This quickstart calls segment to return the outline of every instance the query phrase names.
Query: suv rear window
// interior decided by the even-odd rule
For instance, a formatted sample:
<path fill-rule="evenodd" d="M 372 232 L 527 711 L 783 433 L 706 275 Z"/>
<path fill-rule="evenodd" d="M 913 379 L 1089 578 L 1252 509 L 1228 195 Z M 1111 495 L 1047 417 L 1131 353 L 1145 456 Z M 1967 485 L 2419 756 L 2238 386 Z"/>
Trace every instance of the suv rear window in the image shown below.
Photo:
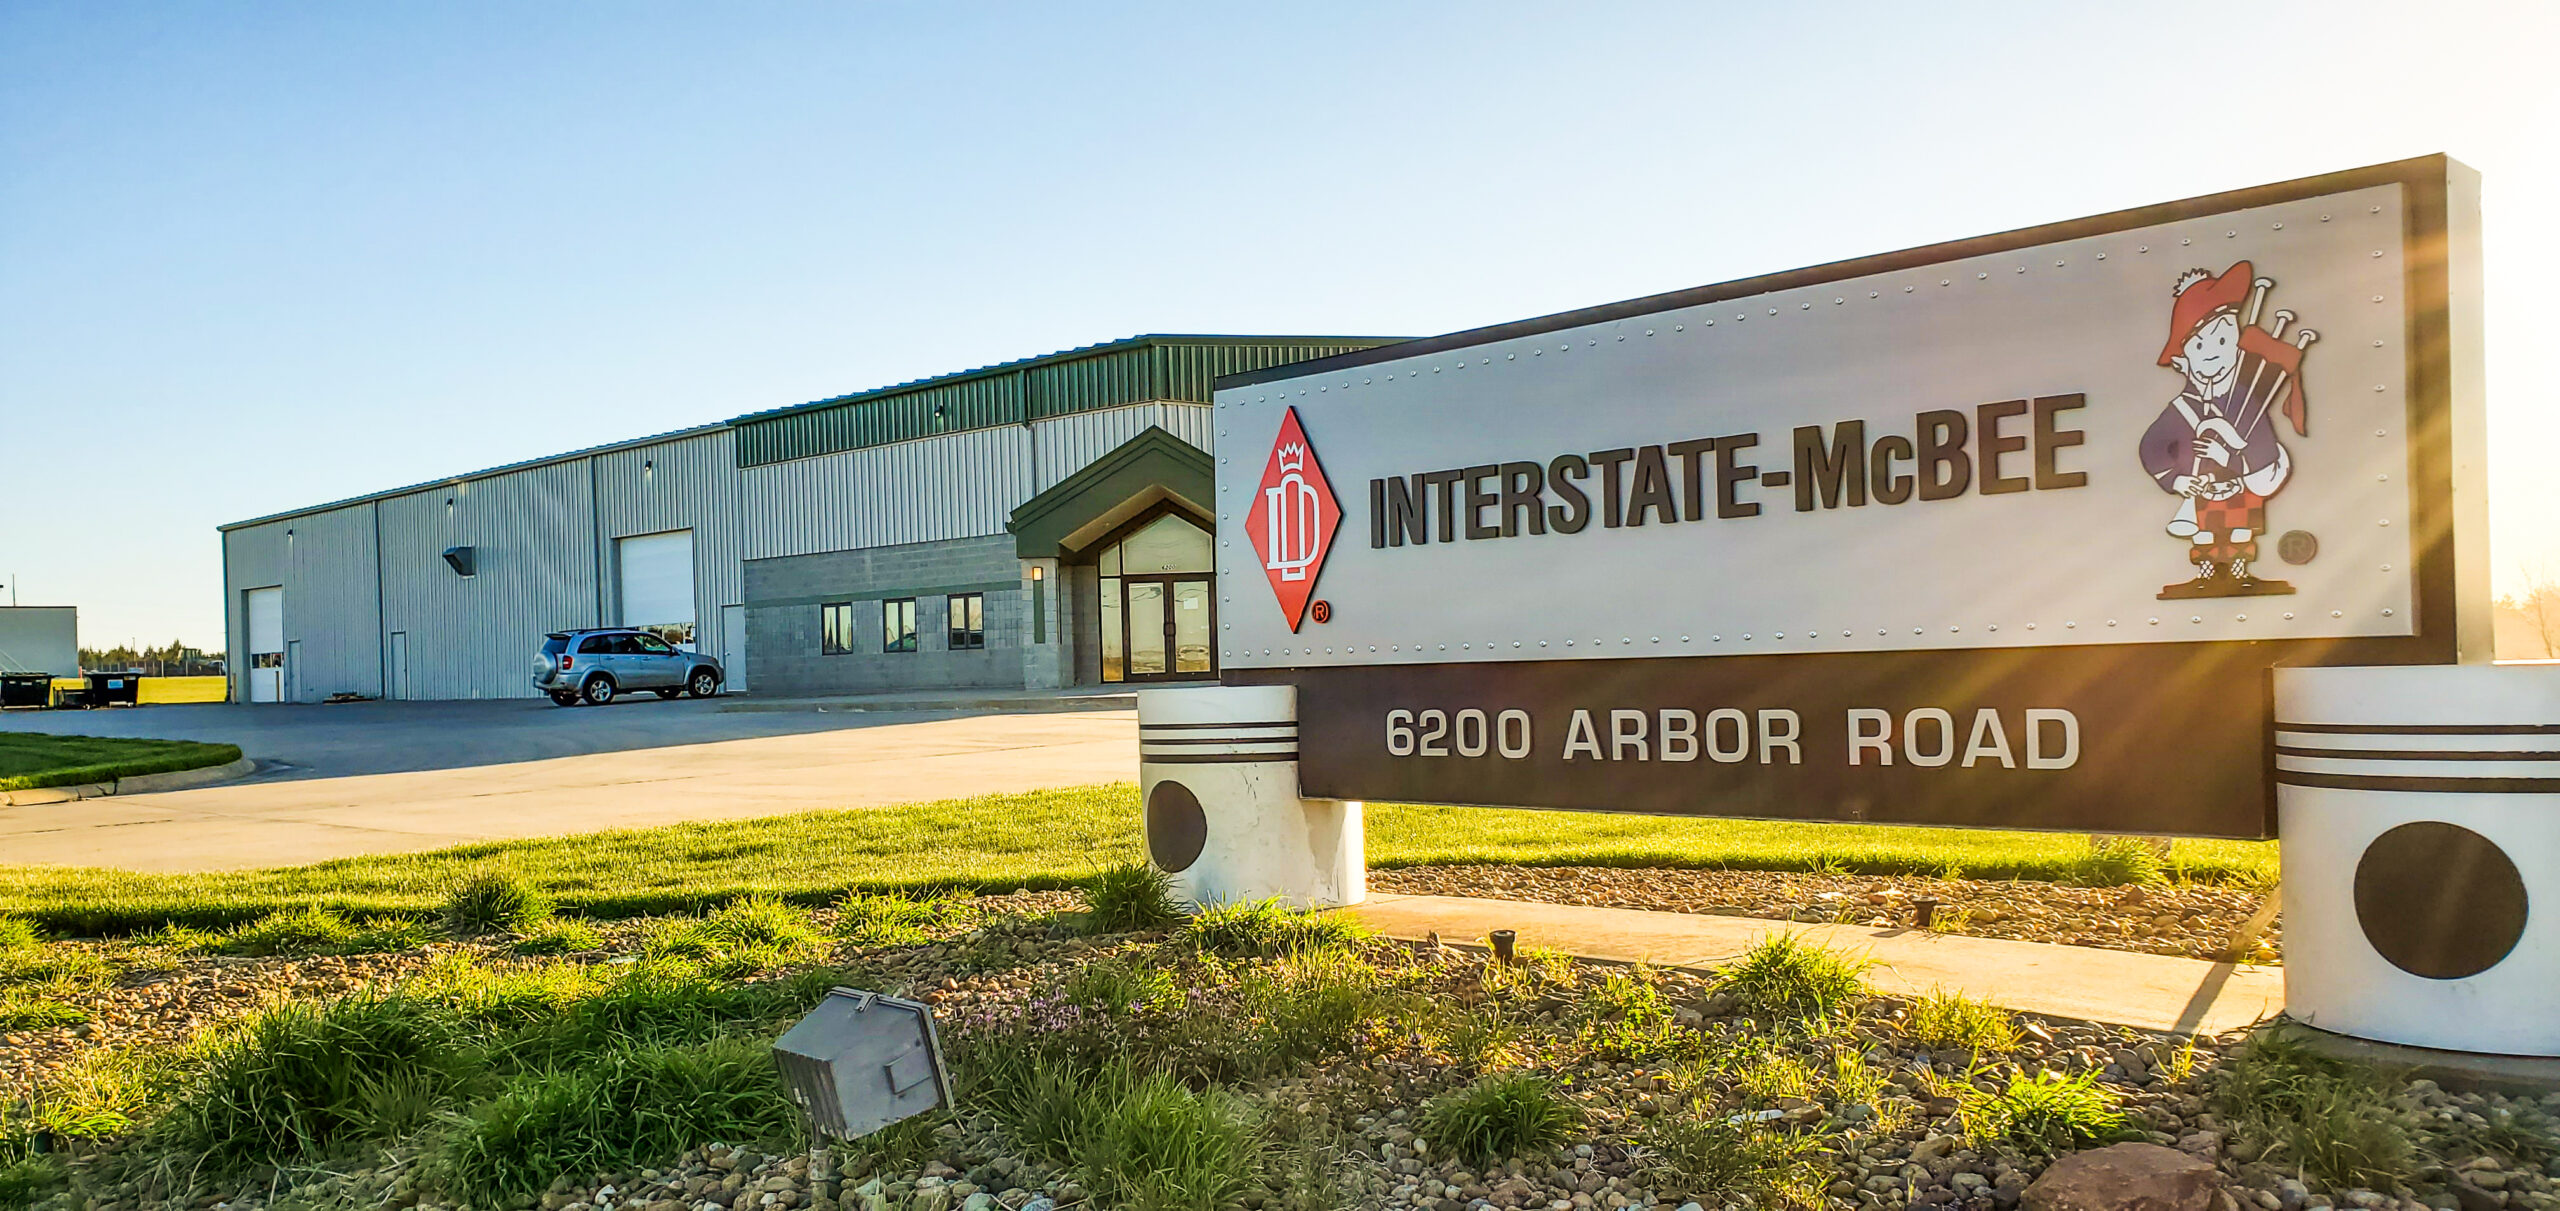
<path fill-rule="evenodd" d="M 547 638 L 540 648 L 543 655 L 550 656 L 556 656 L 567 650 L 568 641 L 566 635 Z"/>
<path fill-rule="evenodd" d="M 591 635 L 581 641 L 579 649 L 580 654 L 611 654 L 615 649 L 615 637 L 608 635 Z"/>

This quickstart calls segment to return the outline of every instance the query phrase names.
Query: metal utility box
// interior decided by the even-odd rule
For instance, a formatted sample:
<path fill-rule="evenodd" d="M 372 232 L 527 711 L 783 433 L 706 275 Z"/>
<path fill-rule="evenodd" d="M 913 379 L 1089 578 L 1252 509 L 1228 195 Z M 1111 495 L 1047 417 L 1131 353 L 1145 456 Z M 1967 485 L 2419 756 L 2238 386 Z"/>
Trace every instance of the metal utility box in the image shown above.
<path fill-rule="evenodd" d="M 775 1057 L 791 1099 L 809 1115 L 817 1135 L 856 1139 L 893 1123 L 953 1102 L 930 1007 L 921 1002 L 840 986 L 775 1043 Z"/>
<path fill-rule="evenodd" d="M 141 675 L 129 672 L 100 673 L 93 672 L 86 675 L 87 686 L 86 704 L 91 707 L 103 707 L 115 705 L 138 705 L 138 689 Z"/>

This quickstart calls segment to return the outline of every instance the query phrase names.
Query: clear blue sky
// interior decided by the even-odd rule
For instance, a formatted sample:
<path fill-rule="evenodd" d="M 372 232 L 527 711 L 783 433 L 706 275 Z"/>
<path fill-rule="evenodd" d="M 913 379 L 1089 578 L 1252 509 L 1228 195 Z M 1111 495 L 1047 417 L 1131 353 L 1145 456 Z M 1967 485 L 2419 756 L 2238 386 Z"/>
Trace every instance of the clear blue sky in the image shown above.
<path fill-rule="evenodd" d="M 2501 571 L 2560 558 L 2560 487 L 2543 461 L 2560 443 L 2550 336 L 2560 325 L 2560 90 L 2548 73 L 2560 32 L 2553 5 L 1715 5 L 1705 4 L 877 5 L 0 3 L 0 580 L 22 577 L 23 601 L 80 605 L 87 643 L 220 639 L 219 522 L 936 373 L 1148 331 L 1421 334 L 2441 150 L 2487 178 L 2494 534 Z M 75 487 L 84 466 L 112 470 L 102 493 Z"/>

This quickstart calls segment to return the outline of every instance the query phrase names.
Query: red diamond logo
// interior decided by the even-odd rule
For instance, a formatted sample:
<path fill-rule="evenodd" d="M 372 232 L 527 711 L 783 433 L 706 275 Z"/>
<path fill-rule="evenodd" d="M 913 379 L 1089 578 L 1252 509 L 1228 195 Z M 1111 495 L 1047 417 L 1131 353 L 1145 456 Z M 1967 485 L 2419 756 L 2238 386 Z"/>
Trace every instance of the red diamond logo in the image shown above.
<path fill-rule="evenodd" d="M 1248 533 L 1292 632 L 1299 630 L 1342 512 L 1305 436 L 1293 407 L 1284 417 L 1246 520 Z"/>

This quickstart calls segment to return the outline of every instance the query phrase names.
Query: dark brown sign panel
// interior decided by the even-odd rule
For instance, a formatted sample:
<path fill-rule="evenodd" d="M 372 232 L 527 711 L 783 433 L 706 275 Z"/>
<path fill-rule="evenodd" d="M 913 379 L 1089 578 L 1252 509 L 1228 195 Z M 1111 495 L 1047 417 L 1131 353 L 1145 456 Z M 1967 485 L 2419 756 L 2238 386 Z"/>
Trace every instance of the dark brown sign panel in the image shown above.
<path fill-rule="evenodd" d="M 2278 664 L 2448 663 L 2485 657 L 2485 516 L 2480 512 L 2476 177 L 2439 156 L 1643 299 L 1219 380 L 1218 439 L 1267 462 L 1261 481 L 1221 476 L 1220 661 L 1228 683 L 1298 686 L 1302 791 L 1313 797 L 1766 818 L 2244 837 L 2273 835 L 2266 674 Z"/>
<path fill-rule="evenodd" d="M 2267 787 L 2266 670 L 2279 654 L 2259 645 L 2125 646 L 2048 651 L 1938 651 L 1315 670 L 1231 676 L 1230 682 L 1290 681 L 1300 687 L 1301 791 L 1310 797 L 1789 819 L 2258 838 L 2274 833 Z M 2340 654 L 2295 648 L 2294 658 L 2336 664 Z"/>

